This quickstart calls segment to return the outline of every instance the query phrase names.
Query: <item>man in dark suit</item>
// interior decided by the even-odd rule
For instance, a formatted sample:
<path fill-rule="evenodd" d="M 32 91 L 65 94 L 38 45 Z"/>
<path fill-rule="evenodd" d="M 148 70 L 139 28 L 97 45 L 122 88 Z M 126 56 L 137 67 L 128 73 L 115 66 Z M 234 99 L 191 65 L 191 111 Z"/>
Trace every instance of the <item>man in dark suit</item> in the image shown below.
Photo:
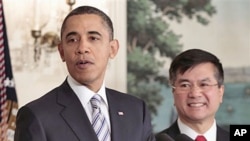
<path fill-rule="evenodd" d="M 61 41 L 58 48 L 61 58 L 66 64 L 69 74 L 64 82 L 59 87 L 55 88 L 40 98 L 31 102 L 19 109 L 17 116 L 15 136 L 15 141 L 94 141 L 103 140 L 97 138 L 103 137 L 107 141 L 154 141 L 155 139 L 152 133 L 152 129 L 150 115 L 146 105 L 142 100 L 130 95 L 106 88 L 104 82 L 105 72 L 109 59 L 113 59 L 117 54 L 119 46 L 117 40 L 113 39 L 113 26 L 109 17 L 103 12 L 96 8 L 88 6 L 81 6 L 70 12 L 64 20 L 61 29 Z M 92 104 L 94 100 L 99 102 L 100 106 Z M 96 126 L 99 121 L 99 117 L 101 121 L 97 130 Z M 97 109 L 99 110 L 96 115 L 92 114 Z M 102 130 L 104 126 L 106 130 Z"/>
<path fill-rule="evenodd" d="M 206 51 L 198 49 L 191 49 L 183 52 L 176 56 L 172 62 L 170 66 L 169 73 L 169 78 L 172 89 L 174 99 L 174 103 L 178 116 L 177 120 L 168 128 L 160 132 L 159 134 L 166 133 L 174 139 L 180 134 L 184 134 L 188 135 L 191 139 L 196 140 L 197 137 L 201 138 L 205 137 L 206 141 L 229 141 L 229 132 L 223 129 L 217 125 L 215 118 L 216 113 L 219 107 L 223 100 L 224 88 L 224 73 L 222 65 L 218 58 L 214 55 Z"/>

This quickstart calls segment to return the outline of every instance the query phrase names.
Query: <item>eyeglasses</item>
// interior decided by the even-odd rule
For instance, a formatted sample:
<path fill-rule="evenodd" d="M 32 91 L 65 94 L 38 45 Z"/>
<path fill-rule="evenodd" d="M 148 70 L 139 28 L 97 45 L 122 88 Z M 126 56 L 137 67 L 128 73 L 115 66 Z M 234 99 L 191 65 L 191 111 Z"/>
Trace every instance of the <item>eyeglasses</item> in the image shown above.
<path fill-rule="evenodd" d="M 190 92 L 194 87 L 195 89 L 195 85 L 193 85 L 189 83 L 182 83 L 178 84 L 174 86 L 172 86 L 172 88 L 180 92 Z M 201 90 L 204 91 L 208 91 L 214 86 L 218 86 L 218 84 L 211 84 L 205 83 L 201 83 L 196 86 L 197 87 Z"/>

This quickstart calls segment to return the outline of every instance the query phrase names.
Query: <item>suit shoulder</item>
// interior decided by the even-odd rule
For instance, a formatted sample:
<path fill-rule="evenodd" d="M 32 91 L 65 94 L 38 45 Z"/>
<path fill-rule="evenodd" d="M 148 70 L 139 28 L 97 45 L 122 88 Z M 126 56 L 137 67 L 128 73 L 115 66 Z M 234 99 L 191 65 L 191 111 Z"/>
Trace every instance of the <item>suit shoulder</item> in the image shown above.
<path fill-rule="evenodd" d="M 158 132 L 157 134 L 161 134 L 166 133 L 164 134 L 169 134 L 171 130 L 174 130 L 169 127 L 167 128 L 166 128 Z"/>
<path fill-rule="evenodd" d="M 229 131 L 228 131 L 217 125 L 217 140 L 220 141 L 229 141 L 230 139 L 230 135 Z"/>
<path fill-rule="evenodd" d="M 134 101 L 138 101 L 143 102 L 143 100 L 131 94 L 118 91 L 113 89 L 107 88 L 106 89 L 107 93 L 115 97 L 121 97 L 118 99 L 130 100 Z"/>
<path fill-rule="evenodd" d="M 58 89 L 58 87 L 57 87 L 46 93 L 42 96 L 30 102 L 25 105 L 24 106 L 24 107 L 28 107 L 32 109 L 34 108 L 35 109 L 45 108 L 50 105 L 51 107 L 52 102 L 53 104 L 56 98 L 56 96 Z"/>
<path fill-rule="evenodd" d="M 175 122 L 170 125 L 170 126 L 163 130 L 158 133 L 158 134 L 162 134 L 163 133 L 167 134 L 174 139 L 176 138 L 176 136 L 180 134 L 180 132 L 179 128 L 177 124 L 177 121 L 175 121 Z"/>

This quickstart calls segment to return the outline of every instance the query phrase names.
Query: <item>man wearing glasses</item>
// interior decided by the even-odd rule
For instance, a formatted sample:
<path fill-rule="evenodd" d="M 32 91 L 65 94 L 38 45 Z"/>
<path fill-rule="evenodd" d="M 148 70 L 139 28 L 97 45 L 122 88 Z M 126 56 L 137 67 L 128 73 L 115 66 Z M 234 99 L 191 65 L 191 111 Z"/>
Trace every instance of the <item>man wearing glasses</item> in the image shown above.
<path fill-rule="evenodd" d="M 215 116 L 218 109 L 223 100 L 224 88 L 224 74 L 222 65 L 219 59 L 214 55 L 206 51 L 198 49 L 190 49 L 179 54 L 172 62 L 170 66 L 169 73 L 169 80 L 172 87 L 172 91 L 174 99 L 174 104 L 178 113 L 178 117 L 176 121 L 168 128 L 160 132 L 159 134 L 166 133 L 174 139 L 180 134 L 185 134 L 195 141 L 229 141 L 229 132 L 224 130 L 216 124 Z"/>

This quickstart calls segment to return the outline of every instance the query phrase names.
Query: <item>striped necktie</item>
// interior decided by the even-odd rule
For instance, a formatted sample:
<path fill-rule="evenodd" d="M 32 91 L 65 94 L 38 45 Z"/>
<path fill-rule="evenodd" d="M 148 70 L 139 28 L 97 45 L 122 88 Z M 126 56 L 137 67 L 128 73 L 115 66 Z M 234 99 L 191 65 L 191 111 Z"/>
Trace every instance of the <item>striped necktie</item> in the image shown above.
<path fill-rule="evenodd" d="M 93 128 L 96 133 L 99 140 L 100 141 L 110 141 L 110 132 L 108 124 L 103 114 L 102 113 L 100 108 L 101 98 L 98 94 L 95 94 L 91 99 L 90 101 L 93 109 L 92 118 L 92 124 Z"/>

